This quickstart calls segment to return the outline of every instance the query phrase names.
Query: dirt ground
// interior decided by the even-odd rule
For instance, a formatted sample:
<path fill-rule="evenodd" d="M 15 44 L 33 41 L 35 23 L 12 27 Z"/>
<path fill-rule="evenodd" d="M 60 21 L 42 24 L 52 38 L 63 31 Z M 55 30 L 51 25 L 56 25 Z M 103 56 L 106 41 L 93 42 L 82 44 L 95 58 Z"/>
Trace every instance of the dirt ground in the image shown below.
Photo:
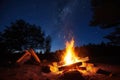
<path fill-rule="evenodd" d="M 0 67 L 0 80 L 69 80 L 67 79 L 62 79 L 64 78 L 59 79 L 59 77 L 62 75 L 60 74 L 56 74 L 51 72 L 49 73 L 44 73 L 41 71 L 41 67 L 40 65 L 24 64 L 20 66 L 4 67 Z M 98 66 L 97 67 L 103 70 L 111 72 L 111 75 L 99 74 L 97 73 L 93 75 L 88 76 L 84 76 L 82 77 L 86 80 L 120 80 L 120 65 L 114 65 L 102 64 L 98 63 L 94 65 Z M 84 80 L 82 79 L 77 79 L 77 77 L 82 76 L 77 74 L 79 76 L 74 76 L 74 74 L 73 74 L 69 77 L 70 79 L 71 80 Z"/>

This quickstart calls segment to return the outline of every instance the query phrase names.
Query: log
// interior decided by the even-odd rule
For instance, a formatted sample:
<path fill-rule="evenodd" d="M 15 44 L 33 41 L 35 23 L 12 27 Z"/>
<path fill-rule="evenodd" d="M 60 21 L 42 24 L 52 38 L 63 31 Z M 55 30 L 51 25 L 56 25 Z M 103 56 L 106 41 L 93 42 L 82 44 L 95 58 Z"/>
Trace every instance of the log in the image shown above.
<path fill-rule="evenodd" d="M 59 71 L 72 69 L 76 68 L 78 66 L 82 65 L 82 62 L 76 62 L 78 63 L 74 63 L 72 64 L 59 67 L 58 66 Z"/>
<path fill-rule="evenodd" d="M 31 47 L 29 50 L 25 50 L 25 54 L 21 55 L 23 56 L 19 58 L 16 62 L 16 63 L 23 64 L 24 63 L 32 57 L 36 60 L 36 62 L 40 63 L 41 62 L 39 58 L 35 52 Z"/>
<path fill-rule="evenodd" d="M 16 63 L 23 64 L 24 63 L 31 58 L 31 55 L 26 49 L 25 54 L 22 55 L 16 62 Z"/>
<path fill-rule="evenodd" d="M 37 62 L 40 63 L 41 62 L 39 58 L 35 52 L 31 47 L 29 50 L 28 50 Z"/>
<path fill-rule="evenodd" d="M 86 70 L 86 67 L 77 67 L 77 69 L 82 70 Z"/>

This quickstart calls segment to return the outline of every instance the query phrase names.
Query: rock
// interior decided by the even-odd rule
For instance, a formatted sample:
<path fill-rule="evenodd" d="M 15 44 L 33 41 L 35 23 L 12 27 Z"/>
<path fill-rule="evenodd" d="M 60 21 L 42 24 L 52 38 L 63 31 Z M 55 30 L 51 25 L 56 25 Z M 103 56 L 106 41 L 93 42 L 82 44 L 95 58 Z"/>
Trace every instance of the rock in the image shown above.
<path fill-rule="evenodd" d="M 85 79 L 79 71 L 69 71 L 60 76 L 58 80 L 85 80 Z"/>

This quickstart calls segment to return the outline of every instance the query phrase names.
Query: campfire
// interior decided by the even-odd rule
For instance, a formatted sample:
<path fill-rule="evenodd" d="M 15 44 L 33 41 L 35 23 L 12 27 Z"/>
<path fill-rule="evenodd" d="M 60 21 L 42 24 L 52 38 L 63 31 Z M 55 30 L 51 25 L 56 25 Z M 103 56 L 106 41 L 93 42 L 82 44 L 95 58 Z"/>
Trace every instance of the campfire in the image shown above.
<path fill-rule="evenodd" d="M 70 40 L 72 41 L 68 41 L 67 40 L 66 45 L 65 51 L 61 58 L 61 61 L 58 63 L 54 62 L 51 66 L 50 64 L 50 68 L 51 72 L 63 73 L 69 71 L 76 71 L 76 70 L 83 74 L 83 75 L 87 75 L 93 73 L 95 73 L 97 70 L 98 69 L 94 67 L 94 64 L 88 63 L 87 62 L 89 59 L 89 57 L 86 57 L 82 58 L 77 55 L 74 50 L 74 39 Z"/>
<path fill-rule="evenodd" d="M 32 57 L 40 64 L 41 76 L 46 79 L 42 79 L 45 80 L 50 80 L 48 79 L 53 80 L 93 80 L 88 78 L 90 78 L 90 76 L 94 76 L 96 74 L 103 74 L 111 77 L 113 74 L 111 72 L 107 71 L 104 70 L 97 67 L 97 66 L 95 67 L 93 63 L 88 63 L 89 59 L 89 57 L 88 56 L 84 57 L 79 57 L 81 56 L 77 55 L 81 53 L 76 53 L 74 47 L 75 49 L 74 44 L 74 39 L 70 40 L 72 41 L 67 41 L 66 43 L 66 47 L 63 53 L 61 53 L 60 60 L 59 62 L 52 62 L 52 64 L 50 63 L 44 63 L 46 62 L 41 63 L 41 61 L 33 49 L 29 49 L 25 51 L 25 54 L 16 61 L 17 63 L 17 64 L 21 65 L 31 58 Z"/>

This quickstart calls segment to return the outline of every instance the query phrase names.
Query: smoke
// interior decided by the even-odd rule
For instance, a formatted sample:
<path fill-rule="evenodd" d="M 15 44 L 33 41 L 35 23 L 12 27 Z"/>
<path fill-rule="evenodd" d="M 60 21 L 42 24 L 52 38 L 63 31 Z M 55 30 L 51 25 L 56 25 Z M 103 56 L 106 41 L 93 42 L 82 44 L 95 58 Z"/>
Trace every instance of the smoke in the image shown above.
<path fill-rule="evenodd" d="M 57 5 L 58 9 L 58 22 L 62 22 L 61 23 L 65 21 L 66 19 L 70 18 L 70 17 L 72 14 L 74 10 L 74 8 L 76 4 L 77 0 L 66 0 L 62 2 L 58 2 L 58 7 Z"/>
<path fill-rule="evenodd" d="M 73 33 L 73 29 L 71 29 L 75 26 L 73 26 L 74 24 L 72 20 L 74 19 L 72 19 L 74 16 L 74 10 L 75 12 L 77 5 L 78 7 L 78 1 L 80 0 L 54 0 L 57 2 L 54 2 L 55 6 L 55 13 L 54 18 L 55 16 L 54 21 L 55 22 L 51 25 L 53 25 L 51 34 L 50 34 L 52 38 L 52 49 L 57 50 L 55 49 L 60 49 L 66 46 L 64 44 L 67 40 L 71 40 L 71 37 L 72 39 L 74 35 Z"/>
<path fill-rule="evenodd" d="M 74 13 L 75 9 L 78 4 L 78 0 L 58 0 L 57 5 L 57 15 L 56 26 L 58 27 L 59 31 L 58 32 L 58 36 L 59 38 L 68 39 L 72 37 L 74 35 L 72 29 L 74 26 L 73 27 L 74 24 L 72 20 L 74 20 L 72 18 L 74 17 Z"/>

